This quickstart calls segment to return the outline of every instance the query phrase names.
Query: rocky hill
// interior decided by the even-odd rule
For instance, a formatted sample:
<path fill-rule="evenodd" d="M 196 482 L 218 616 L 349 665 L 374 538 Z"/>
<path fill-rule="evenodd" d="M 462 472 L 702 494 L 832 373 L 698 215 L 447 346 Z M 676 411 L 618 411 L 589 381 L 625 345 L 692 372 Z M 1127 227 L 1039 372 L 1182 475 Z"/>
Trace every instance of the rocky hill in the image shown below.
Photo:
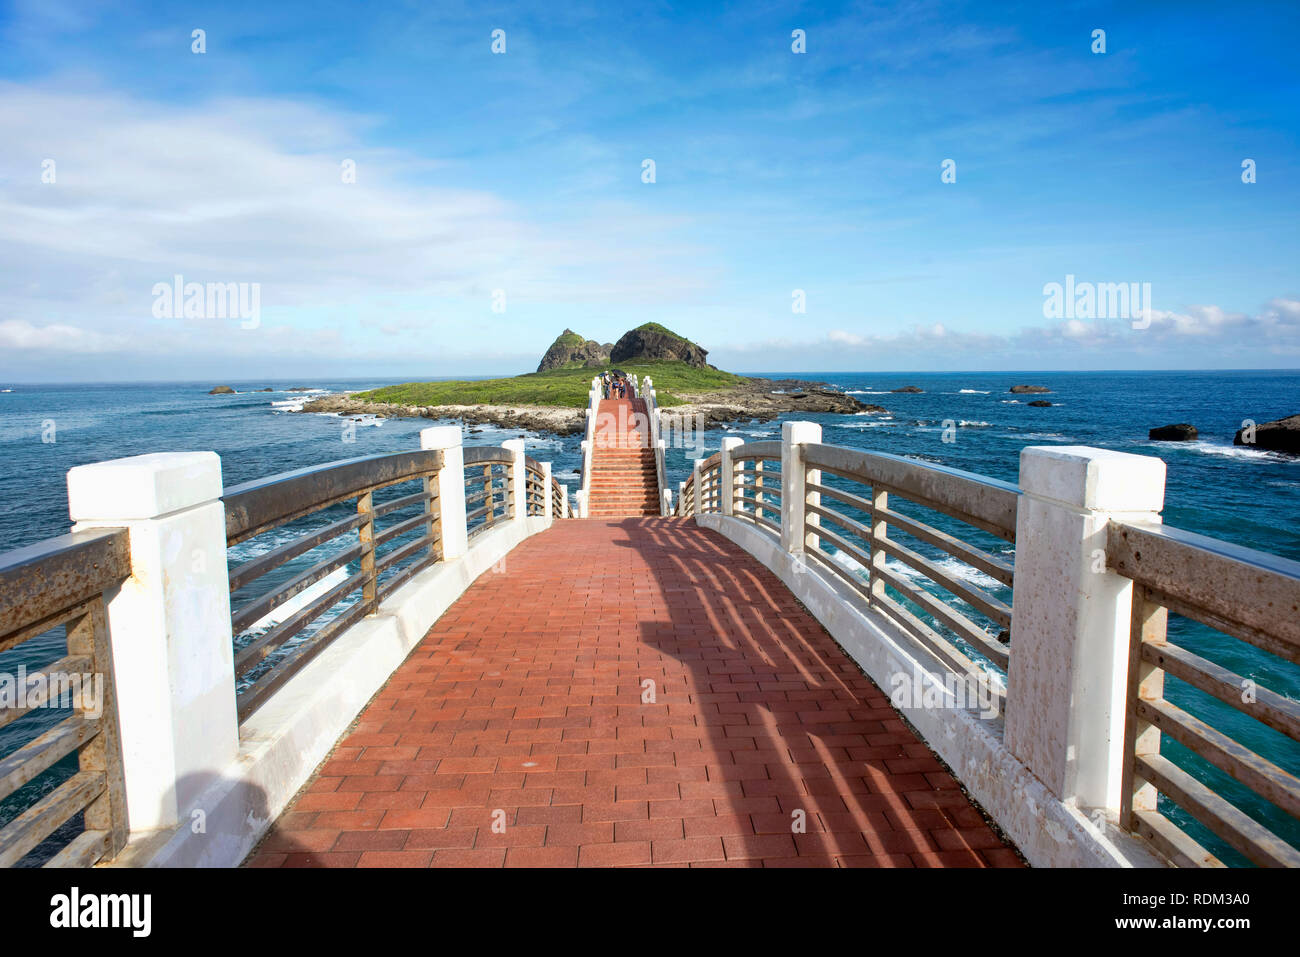
<path fill-rule="evenodd" d="M 707 350 L 656 323 L 647 323 L 625 333 L 613 347 L 610 353 L 610 359 L 614 364 L 636 360 L 677 360 L 699 368 L 712 368 L 706 361 Z"/>
<path fill-rule="evenodd" d="M 612 345 L 600 343 L 594 340 L 588 340 L 566 328 L 547 350 L 537 368 L 537 372 L 544 372 L 556 369 L 580 367 L 602 367 L 609 364 Z"/>

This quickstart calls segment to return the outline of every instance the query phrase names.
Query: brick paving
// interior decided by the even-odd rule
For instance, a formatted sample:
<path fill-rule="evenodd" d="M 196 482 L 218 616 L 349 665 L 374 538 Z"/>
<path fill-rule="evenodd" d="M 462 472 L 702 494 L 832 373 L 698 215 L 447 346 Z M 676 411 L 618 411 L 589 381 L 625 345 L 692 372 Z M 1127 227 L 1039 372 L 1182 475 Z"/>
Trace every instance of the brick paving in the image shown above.
<path fill-rule="evenodd" d="M 1020 859 L 988 826 L 925 745 L 907 728 L 887 700 L 772 574 L 725 538 L 681 519 L 566 520 L 515 547 L 500 570 L 487 572 L 446 612 L 383 688 L 246 863 L 253 866 L 567 867 L 602 866 L 1020 866 Z"/>

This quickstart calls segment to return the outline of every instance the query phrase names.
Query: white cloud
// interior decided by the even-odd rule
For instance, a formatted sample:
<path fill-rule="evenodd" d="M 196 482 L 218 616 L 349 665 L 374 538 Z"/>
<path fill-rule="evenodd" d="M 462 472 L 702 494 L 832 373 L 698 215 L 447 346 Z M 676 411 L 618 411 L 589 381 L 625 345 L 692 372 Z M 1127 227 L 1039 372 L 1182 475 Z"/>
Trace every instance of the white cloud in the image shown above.
<path fill-rule="evenodd" d="M 507 336 L 525 332 L 523 305 L 583 301 L 672 302 L 708 284 L 712 273 L 697 247 L 676 240 L 687 223 L 624 203 L 573 214 L 567 221 L 540 224 L 495 193 L 456 185 L 442 163 L 368 144 L 377 120 L 279 99 L 224 99 L 187 107 L 148 101 L 109 91 L 0 83 L 0 313 L 37 328 L 82 329 L 81 342 L 111 343 L 134 337 L 136 348 L 207 354 L 271 349 L 270 329 L 289 328 L 286 340 L 300 355 L 315 345 L 339 353 L 320 327 L 333 325 L 342 345 L 367 350 L 376 328 L 391 333 L 403 327 L 388 320 L 386 300 L 442 317 L 441 335 L 450 337 L 461 323 L 488 321 L 492 290 L 506 289 L 512 311 L 493 322 Z M 263 325 L 258 337 L 234 335 L 228 326 L 160 322 L 151 317 L 152 285 L 178 274 L 188 281 L 260 283 Z M 401 356 L 444 354 L 447 346 L 426 335 L 408 343 Z M 340 164 L 347 158 L 356 161 L 356 183 L 343 183 Z M 42 183 L 42 162 L 54 160 L 55 183 Z M 51 338 L 25 332 L 13 342 L 35 342 Z"/>
<path fill-rule="evenodd" d="M 64 324 L 53 324 L 39 327 L 23 320 L 0 320 L 0 348 L 12 350 L 25 350 L 82 353 L 98 353 L 120 350 L 126 343 L 125 337 L 106 335 Z"/>

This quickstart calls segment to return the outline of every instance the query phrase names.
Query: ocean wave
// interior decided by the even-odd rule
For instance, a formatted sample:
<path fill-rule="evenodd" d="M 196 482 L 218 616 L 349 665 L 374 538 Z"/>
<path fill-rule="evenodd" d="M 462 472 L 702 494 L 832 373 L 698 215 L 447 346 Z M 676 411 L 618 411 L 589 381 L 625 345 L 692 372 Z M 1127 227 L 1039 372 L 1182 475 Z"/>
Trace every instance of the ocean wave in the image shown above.
<path fill-rule="evenodd" d="M 984 590 L 996 593 L 997 589 L 1007 589 L 1002 583 L 983 572 L 968 565 L 951 556 L 931 561 L 943 573 Z M 900 561 L 891 558 L 886 561 L 886 569 L 897 577 L 913 582 L 932 583 L 931 579 L 923 573 Z M 866 568 L 848 553 L 840 549 L 832 557 L 834 562 L 864 580 L 868 577 Z"/>
<path fill-rule="evenodd" d="M 878 420 L 856 421 L 830 423 L 832 426 L 838 428 L 860 430 L 878 428 L 891 426 L 899 424 L 891 419 L 876 419 Z"/>
<path fill-rule="evenodd" d="M 976 428 L 984 428 L 991 427 L 991 423 L 984 421 L 973 421 L 959 420 L 957 424 L 961 427 Z"/>
<path fill-rule="evenodd" d="M 1007 400 L 998 400 L 1002 404 L 1021 404 L 1020 400 L 1011 399 Z"/>
<path fill-rule="evenodd" d="M 1005 437 L 1015 439 L 1050 440 L 1071 441 L 1070 437 L 1064 435 L 1060 433 L 1050 432 L 1013 432 L 1005 434 Z"/>
<path fill-rule="evenodd" d="M 1273 451 L 1233 445 L 1221 445 L 1202 440 L 1178 443 L 1183 447 L 1206 454 L 1248 461 L 1300 464 L 1300 458 Z M 1164 448 L 1169 443 L 1158 443 Z"/>
<path fill-rule="evenodd" d="M 990 391 L 986 390 L 960 389 L 957 394 L 981 394 L 985 395 L 990 394 Z"/>
<path fill-rule="evenodd" d="M 847 390 L 845 394 L 852 395 L 886 395 L 893 394 L 888 390 Z"/>

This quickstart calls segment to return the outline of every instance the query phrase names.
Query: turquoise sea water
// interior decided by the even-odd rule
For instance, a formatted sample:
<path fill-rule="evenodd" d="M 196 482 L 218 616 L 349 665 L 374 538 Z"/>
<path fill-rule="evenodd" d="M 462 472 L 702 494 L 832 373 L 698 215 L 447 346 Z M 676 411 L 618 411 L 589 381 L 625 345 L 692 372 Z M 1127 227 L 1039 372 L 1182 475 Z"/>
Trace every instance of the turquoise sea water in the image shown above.
<path fill-rule="evenodd" d="M 1026 445 L 1082 444 L 1159 456 L 1168 464 L 1165 523 L 1300 560 L 1300 459 L 1232 446 L 1232 435 L 1245 419 L 1261 422 L 1300 412 L 1300 372 L 1018 373 L 765 373 L 821 380 L 889 410 L 882 415 L 800 416 L 822 422 L 825 442 L 905 455 L 1016 482 L 1019 450 Z M 67 531 L 65 474 L 74 465 L 149 452 L 211 449 L 221 455 L 226 486 L 303 466 L 366 454 L 418 447 L 418 432 L 429 420 L 392 420 L 355 429 L 355 441 L 347 443 L 338 418 L 290 413 L 271 404 L 296 398 L 282 390 L 304 385 L 331 391 L 375 387 L 386 380 L 230 383 L 240 394 L 209 397 L 210 383 L 163 383 L 132 385 L 16 385 L 0 398 L 0 552 Z M 1298 669 L 1255 649 L 1180 619 L 1171 619 L 1171 638 L 1263 685 L 1300 701 Z M 1300 775 L 1300 747 L 1174 679 L 1167 679 L 1167 697 L 1261 752 L 1292 773 Z M 1219 772 L 1166 738 L 1163 753 L 1300 845 L 1300 829 L 1286 814 L 1259 801 Z M 577 489 L 580 437 L 527 436 L 530 456 L 552 461 L 559 480 Z M 61 640 L 53 637 L 0 654 L 0 674 L 47 664 L 61 654 Z M 62 716 L 49 710 L 0 728 L 0 756 L 9 753 Z M 0 824 L 72 770 L 66 761 L 0 805 Z M 706 451 L 716 451 L 724 434 L 748 440 L 779 438 L 780 422 L 744 423 L 705 434 Z M 1150 426 L 1191 421 L 1202 435 L 1193 443 L 1150 443 L 1145 436 Z M 1035 409 L 1007 389 L 1018 382 L 1046 385 L 1053 407 Z M 495 445 L 524 433 L 487 427 L 466 437 L 467 444 Z M 667 454 L 671 487 L 689 474 L 690 463 L 682 449 Z M 1242 860 L 1198 826 L 1189 825 L 1200 840 L 1235 864 Z M 946 419 L 956 426 L 955 441 L 943 442 Z M 891 393 L 904 384 L 919 386 L 920 394 Z M 1182 824 L 1188 821 L 1177 809 L 1164 808 Z M 241 391 L 269 386 L 274 393 Z"/>

